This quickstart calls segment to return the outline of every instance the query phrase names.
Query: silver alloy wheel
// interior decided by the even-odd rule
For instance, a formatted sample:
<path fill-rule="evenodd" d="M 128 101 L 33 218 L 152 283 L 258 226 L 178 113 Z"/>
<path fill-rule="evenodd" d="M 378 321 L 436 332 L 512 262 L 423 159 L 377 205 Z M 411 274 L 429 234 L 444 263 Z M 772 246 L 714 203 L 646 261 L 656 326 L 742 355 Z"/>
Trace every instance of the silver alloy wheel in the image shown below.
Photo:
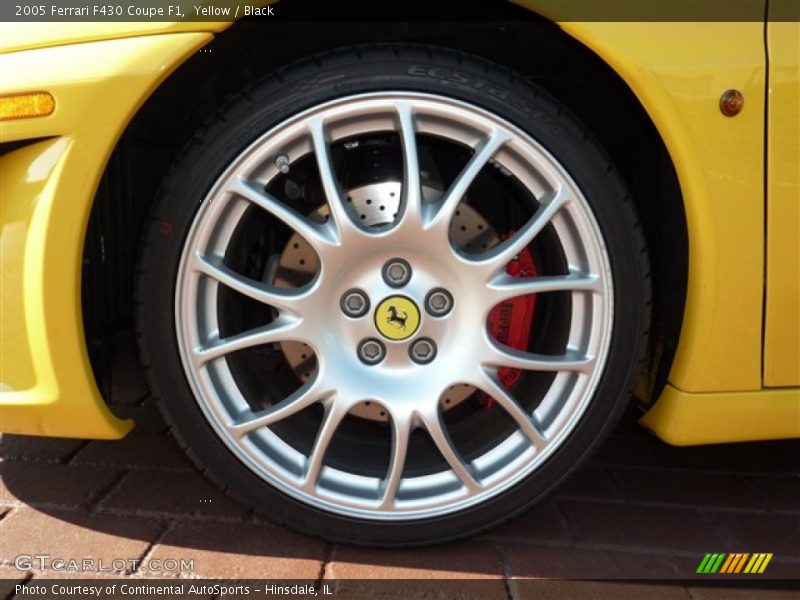
<path fill-rule="evenodd" d="M 612 329 L 613 297 L 609 261 L 600 230 L 583 195 L 562 166 L 534 140 L 510 123 L 477 107 L 449 98 L 421 93 L 387 92 L 350 96 L 320 105 L 288 119 L 257 139 L 221 175 L 200 206 L 184 246 L 177 279 L 175 313 L 178 344 L 185 373 L 202 412 L 229 449 L 258 476 L 282 492 L 313 507 L 351 517 L 385 521 L 427 518 L 460 511 L 505 491 L 529 475 L 563 443 L 585 411 L 604 368 Z M 390 225 L 363 227 L 346 202 L 331 165 L 330 144 L 355 136 L 396 130 L 403 149 L 403 182 L 399 212 Z M 242 276 L 224 264 L 224 256 L 237 224 L 250 206 L 259 207 L 303 237 L 320 259 L 315 279 L 300 288 L 283 288 Z M 464 194 L 483 167 L 492 164 L 520 182 L 539 203 L 532 217 L 510 237 L 481 254 L 467 254 L 454 247 L 448 234 L 449 224 Z M 556 356 L 525 353 L 496 342 L 487 329 L 487 317 L 494 306 L 518 295 L 571 291 L 571 317 L 565 354 Z M 236 383 L 226 357 L 239 350 L 287 341 L 306 343 L 316 355 L 317 369 L 296 391 L 265 409 L 253 410 Z M 443 422 L 440 398 L 454 384 L 469 384 L 491 396 L 516 424 L 516 431 L 467 462 L 455 448 Z M 390 420 L 391 456 L 385 477 L 371 477 L 325 464 L 326 451 L 345 415 L 366 399 L 385 408 Z M 281 174 L 274 158 L 286 155 L 290 165 L 313 152 L 331 216 L 322 223 L 300 214 L 265 191 L 268 183 Z M 437 136 L 473 149 L 472 157 L 449 189 L 436 201 L 423 201 L 415 135 Z M 419 326 L 410 338 L 395 340 L 382 335 L 370 314 L 356 320 L 342 313 L 339 299 L 354 287 L 366 292 L 375 311 L 388 298 L 401 295 L 418 308 Z M 549 224 L 556 233 L 570 274 L 515 280 L 504 269 Z M 273 308 L 276 316 L 268 325 L 220 339 L 217 304 L 220 285 Z M 548 390 L 530 415 L 498 379 L 499 367 L 556 373 Z M 275 433 L 271 426 L 318 402 L 325 411 L 311 451 L 301 452 Z M 411 434 L 416 427 L 425 429 L 449 467 L 434 473 L 406 477 L 403 470 Z M 383 265 L 399 256 L 410 264 L 414 274 L 402 288 L 389 287 L 382 276 Z M 454 299 L 452 310 L 434 319 L 424 309 L 426 295 L 435 288 L 447 289 Z M 387 354 L 378 366 L 360 361 L 357 348 L 367 338 L 382 338 Z M 409 346 L 422 337 L 434 339 L 438 353 L 429 364 L 417 364 L 409 358 Z"/>

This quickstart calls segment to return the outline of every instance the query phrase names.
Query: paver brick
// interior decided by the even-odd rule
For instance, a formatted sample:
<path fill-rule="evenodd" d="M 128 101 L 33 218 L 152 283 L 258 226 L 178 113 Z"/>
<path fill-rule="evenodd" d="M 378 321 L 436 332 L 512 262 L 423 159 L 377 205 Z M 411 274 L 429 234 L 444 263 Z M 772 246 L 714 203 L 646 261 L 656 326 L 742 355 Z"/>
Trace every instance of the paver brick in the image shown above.
<path fill-rule="evenodd" d="M 508 545 L 503 548 L 508 575 L 519 578 L 613 579 L 669 579 L 677 576 L 677 571 L 671 558 L 631 552 L 620 552 L 601 550 L 591 550 L 572 547 L 551 547 Z"/>
<path fill-rule="evenodd" d="M 760 498 L 763 504 L 773 511 L 786 511 L 800 515 L 800 477 L 796 474 L 787 474 L 783 475 L 756 475 L 743 479 L 744 484 L 754 494 Z"/>
<path fill-rule="evenodd" d="M 720 507 L 750 510 L 766 509 L 766 503 L 747 488 L 742 477 L 735 474 L 646 469 L 609 468 L 611 476 L 631 502 L 672 504 L 699 507 Z"/>
<path fill-rule="evenodd" d="M 88 442 L 84 440 L 67 438 L 43 438 L 35 436 L 13 435 L 7 434 L 0 437 L 0 458 L 7 460 L 40 461 L 45 462 L 61 462 L 72 455 Z"/>
<path fill-rule="evenodd" d="M 661 461 L 657 447 L 661 442 L 651 437 L 645 437 L 640 435 L 632 436 L 626 436 L 612 435 L 604 442 L 595 455 L 593 461 L 600 464 L 655 467 L 661 466 Z"/>
<path fill-rule="evenodd" d="M 492 529 L 483 534 L 482 539 L 489 541 L 501 543 L 507 542 L 518 543 L 552 542 L 563 544 L 572 544 L 572 535 L 566 524 L 565 520 L 551 500 L 535 507 L 516 518 L 498 527 Z"/>
<path fill-rule="evenodd" d="M 130 471 L 120 483 L 100 504 L 100 510 L 106 512 L 150 516 L 208 518 L 230 521 L 240 521 L 247 517 L 248 510 L 230 499 L 210 482 L 199 472 Z"/>
<path fill-rule="evenodd" d="M 321 571 L 325 553 L 325 544 L 278 527 L 260 526 L 250 524 L 180 523 L 169 529 L 148 557 L 157 559 L 182 558 L 194 560 L 194 571 L 190 575 L 196 577 L 293 579 L 317 579 Z"/>
<path fill-rule="evenodd" d="M 8 505 L 24 504 L 34 506 L 55 506 L 67 508 L 74 508 L 87 505 L 100 496 L 121 474 L 120 469 L 71 466 L 51 464 L 7 461 L 0 464 L 0 503 Z"/>
<path fill-rule="evenodd" d="M 697 511 L 691 509 L 644 506 L 597 502 L 561 501 L 559 505 L 574 529 L 577 543 L 624 549 L 636 548 L 663 552 L 676 551 L 704 551 L 709 547 L 717 547 L 724 542 L 718 529 Z"/>
<path fill-rule="evenodd" d="M 420 548 L 411 550 L 401 549 L 369 549 L 339 545 L 335 546 L 325 573 L 326 578 L 355 579 L 359 578 L 404 579 L 420 579 L 431 578 L 452 579 L 503 578 L 503 567 L 501 554 L 497 547 L 491 544 L 468 541 L 451 543 L 443 546 Z"/>
<path fill-rule="evenodd" d="M 420 598 L 447 597 L 482 600 L 505 600 L 507 596 L 501 554 L 494 545 L 467 541 L 448 544 L 444 546 L 402 550 L 356 548 L 336 545 L 325 570 L 325 579 L 339 579 L 336 589 L 337 594 L 355 598 L 376 597 L 376 585 L 362 580 L 393 579 L 391 585 L 381 586 L 379 598 Z M 420 580 L 435 579 L 435 584 Z"/>
<path fill-rule="evenodd" d="M 795 515 L 783 514 L 754 514 L 750 515 L 731 512 L 716 511 L 709 515 L 712 520 L 726 530 L 730 542 L 723 546 L 717 547 L 715 551 L 756 552 L 771 552 L 787 557 L 792 556 L 797 557 L 800 563 L 800 518 Z M 732 548 L 731 543 L 736 544 Z"/>
<path fill-rule="evenodd" d="M 110 441 L 92 441 L 74 457 L 73 463 L 80 465 L 93 465 L 138 468 L 193 471 L 194 468 L 174 440 L 164 435 L 144 432 L 134 432 L 122 440 Z"/>
<path fill-rule="evenodd" d="M 737 597 L 738 592 L 721 594 L 718 587 L 668 585 L 655 587 L 643 582 L 602 582 L 600 578 L 685 577 L 709 583 L 694 572 L 705 551 L 772 552 L 776 554 L 762 580 L 800 576 L 800 505 L 795 444 L 784 442 L 674 449 L 634 427 L 634 418 L 627 414 L 620 429 L 591 461 L 551 499 L 516 519 L 473 540 L 429 548 L 404 550 L 373 550 L 326 544 L 272 525 L 237 505 L 190 467 L 170 437 L 151 399 L 136 397 L 134 376 L 127 391 L 116 397 L 115 412 L 137 419 L 138 428 L 122 442 L 90 442 L 18 436 L 0 437 L 0 544 L 6 577 L 13 551 L 66 556 L 193 558 L 197 572 L 181 574 L 188 577 L 344 578 L 337 583 L 340 597 L 373 597 L 377 588 L 358 581 L 365 578 L 437 577 L 454 579 L 434 590 L 394 585 L 382 588 L 380 598 L 434 597 L 450 584 L 456 597 L 473 598 L 525 598 L 532 589 L 537 598 L 651 597 L 702 600 Z M 592 577 L 595 581 L 533 581 L 537 578 Z M 179 574 L 138 572 L 127 577 L 137 579 L 147 576 L 173 577 Z M 764 590 L 765 598 L 784 598 L 786 590 Z M 35 578 L 71 574 L 35 571 Z M 761 597 L 762 590 L 747 588 L 745 597 Z M 30 576 L 15 570 L 8 577 Z"/>
<path fill-rule="evenodd" d="M 134 560 L 142 556 L 154 538 L 163 530 L 163 525 L 156 521 L 141 519 L 127 519 L 79 512 L 53 511 L 46 513 L 30 508 L 19 508 L 0 522 L 0 531 L 2 559 L 5 563 L 13 563 L 15 557 L 21 554 L 30 555 L 48 555 L 52 558 L 81 560 L 86 557 L 101 560 L 109 568 L 113 559 Z M 47 568 L 43 569 L 41 563 L 34 561 L 31 571 L 52 570 Z"/>
<path fill-rule="evenodd" d="M 560 497 L 597 498 L 609 500 L 622 499 L 622 495 L 615 484 L 609 476 L 606 468 L 598 464 L 589 464 L 574 475 L 555 492 Z"/>
<path fill-rule="evenodd" d="M 699 471 L 750 473 L 762 474 L 772 472 L 784 472 L 797 469 L 796 461 L 791 460 L 791 454 L 796 453 L 796 448 L 792 448 L 795 442 L 789 441 L 764 442 L 681 447 L 672 446 L 652 440 L 651 445 L 663 466 L 669 469 L 685 469 Z"/>

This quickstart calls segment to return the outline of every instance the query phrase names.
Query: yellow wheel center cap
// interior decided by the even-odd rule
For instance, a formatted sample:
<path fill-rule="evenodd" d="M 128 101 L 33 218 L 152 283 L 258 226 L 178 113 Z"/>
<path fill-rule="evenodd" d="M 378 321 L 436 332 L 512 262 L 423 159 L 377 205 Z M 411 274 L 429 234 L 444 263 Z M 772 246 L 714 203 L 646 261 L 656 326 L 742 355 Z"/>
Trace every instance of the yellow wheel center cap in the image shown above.
<path fill-rule="evenodd" d="M 385 298 L 375 309 L 375 325 L 379 332 L 388 339 L 398 341 L 408 339 L 417 331 L 420 323 L 420 313 L 415 303 L 405 296 L 396 295 Z"/>

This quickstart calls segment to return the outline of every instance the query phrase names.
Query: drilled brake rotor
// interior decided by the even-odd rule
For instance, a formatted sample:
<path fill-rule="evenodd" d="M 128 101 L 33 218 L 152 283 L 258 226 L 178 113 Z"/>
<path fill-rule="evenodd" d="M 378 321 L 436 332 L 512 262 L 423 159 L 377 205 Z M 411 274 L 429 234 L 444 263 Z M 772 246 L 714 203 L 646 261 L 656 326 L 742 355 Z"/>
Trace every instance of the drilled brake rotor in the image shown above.
<path fill-rule="evenodd" d="M 371 226 L 381 226 L 392 222 L 398 210 L 401 190 L 401 182 L 387 181 L 354 188 L 348 191 L 346 198 L 364 225 Z M 293 234 L 280 255 L 274 268 L 268 270 L 268 277 L 279 287 L 296 287 L 310 281 L 319 268 L 319 259 L 309 244 L 299 235 Z M 492 247 L 499 241 L 499 237 L 484 217 L 463 201 L 455 213 L 450 225 L 450 238 L 455 246 L 467 252 L 476 252 Z M 288 363 L 301 380 L 306 381 L 316 369 L 316 360 L 313 352 L 309 346 L 299 342 L 285 341 L 280 343 L 280 347 Z M 476 390 L 467 384 L 456 384 L 449 388 L 441 399 L 443 409 L 447 410 L 461 403 Z M 388 417 L 382 407 L 366 400 L 351 411 L 354 416 L 376 421 L 387 421 Z M 438 200 L 442 191 L 423 185 L 423 198 L 428 202 Z M 321 205 L 309 216 L 316 220 L 326 220 L 328 213 L 328 205 Z"/>

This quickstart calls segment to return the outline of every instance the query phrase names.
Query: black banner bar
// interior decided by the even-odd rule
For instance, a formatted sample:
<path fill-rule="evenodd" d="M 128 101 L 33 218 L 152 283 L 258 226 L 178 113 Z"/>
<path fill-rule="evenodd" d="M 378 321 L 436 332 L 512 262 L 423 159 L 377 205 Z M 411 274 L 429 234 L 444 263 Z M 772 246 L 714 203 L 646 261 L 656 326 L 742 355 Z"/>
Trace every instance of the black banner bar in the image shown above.
<path fill-rule="evenodd" d="M 796 21 L 800 20 L 800 3 L 796 0 L 471 0 L 404 0 L 383 0 L 370 2 L 342 0 L 21 0 L 3 0 L 0 4 L 0 22 L 191 22 L 230 21 L 245 19 L 276 22 L 429 21 L 464 22 L 475 21 L 510 21 L 535 19 L 539 16 L 556 21 L 722 22 Z"/>
<path fill-rule="evenodd" d="M 525 598 L 551 594 L 564 580 L 540 579 L 462 579 L 434 580 L 366 579 L 310 580 L 275 580 L 141 579 L 135 577 L 114 579 L 101 577 L 94 579 L 56 579 L 0 580 L 0 597 L 15 598 L 75 600 L 97 599 L 102 600 L 121 600 L 132 599 L 153 600 L 165 598 L 180 600 L 212 599 L 251 600 L 259 598 L 329 599 L 336 600 L 388 598 L 507 598 L 510 590 L 512 597 Z M 641 580 L 569 580 L 574 584 L 569 588 L 576 592 L 583 586 L 597 598 L 626 596 L 635 598 L 637 589 L 645 583 L 651 591 L 656 585 L 667 589 L 685 586 L 739 588 L 751 590 L 756 598 L 758 590 L 797 590 L 800 582 L 791 580 L 773 580 L 737 577 L 708 577 L 699 579 Z"/>

